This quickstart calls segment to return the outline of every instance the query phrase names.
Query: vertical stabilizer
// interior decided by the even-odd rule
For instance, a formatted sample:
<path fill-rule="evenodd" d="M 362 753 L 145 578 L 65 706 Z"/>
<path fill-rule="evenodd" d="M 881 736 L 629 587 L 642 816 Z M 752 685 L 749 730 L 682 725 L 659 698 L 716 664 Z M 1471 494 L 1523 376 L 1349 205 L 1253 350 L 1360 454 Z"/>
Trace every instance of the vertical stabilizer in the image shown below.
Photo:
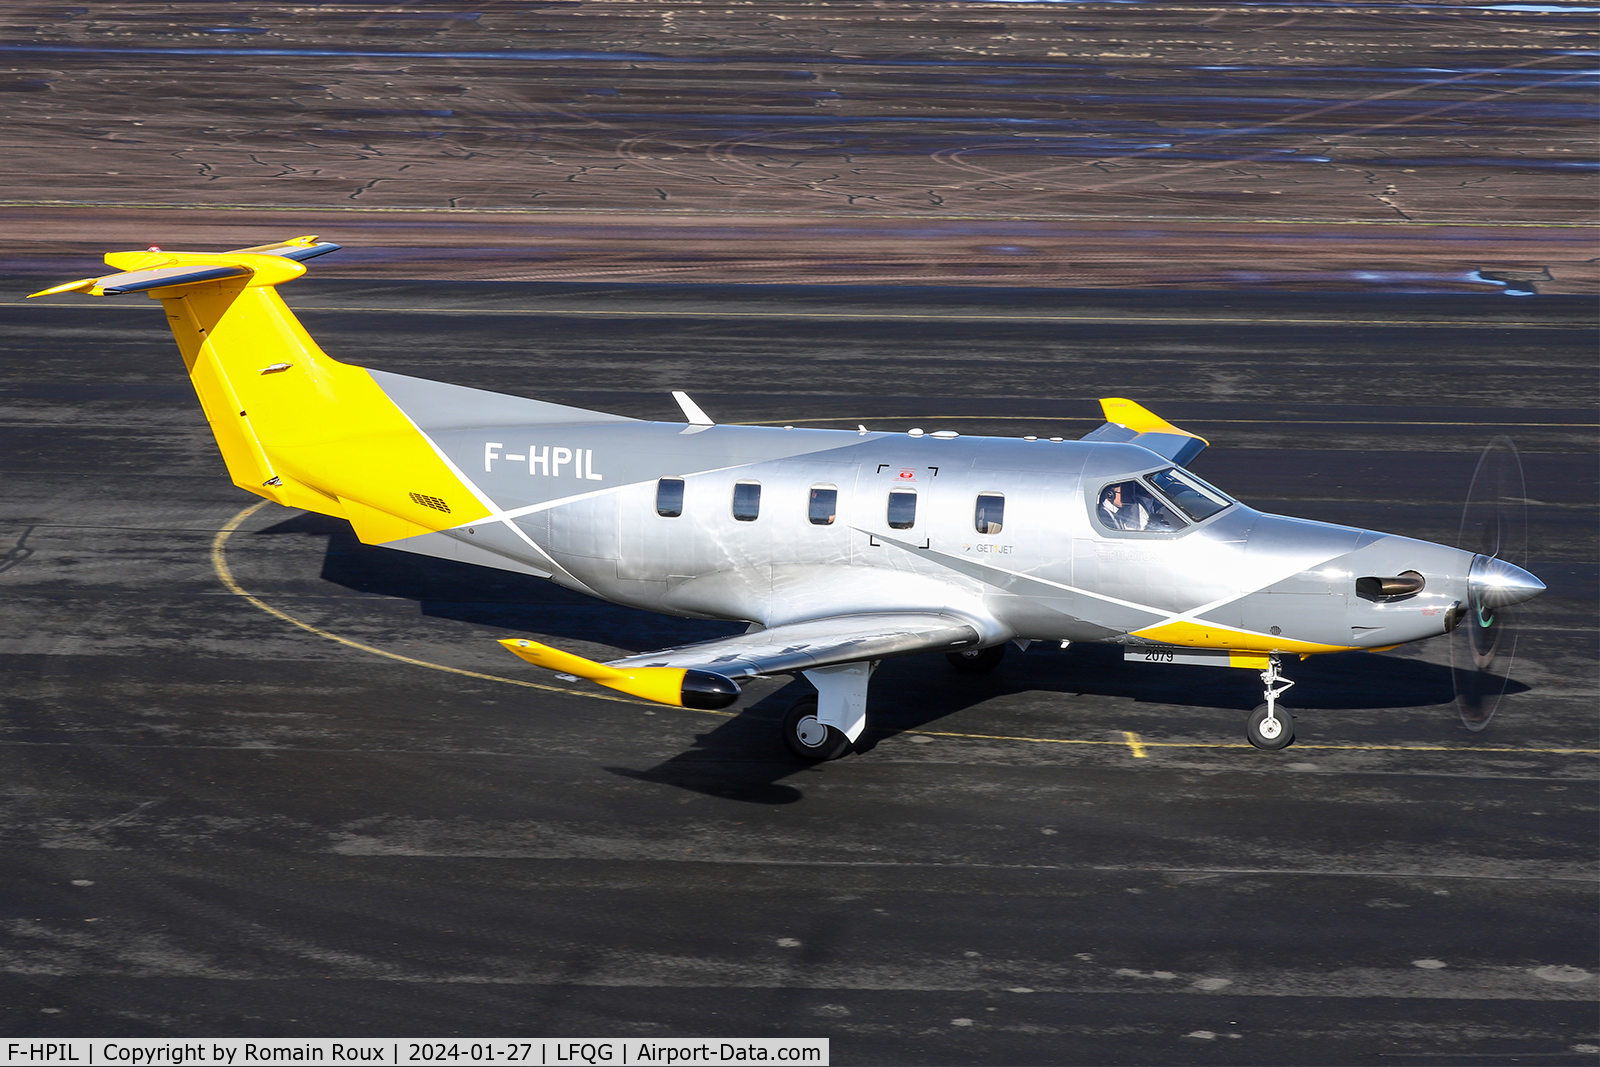
<path fill-rule="evenodd" d="M 278 503 L 348 519 L 364 543 L 383 543 L 451 527 L 489 515 L 488 509 L 366 370 L 339 362 L 324 354 L 276 292 L 275 286 L 305 273 L 299 261 L 338 248 L 309 236 L 284 243 L 222 253 L 129 252 L 107 254 L 106 262 L 124 273 L 57 286 L 34 296 L 70 291 L 100 295 L 143 291 L 160 301 L 234 484 Z"/>

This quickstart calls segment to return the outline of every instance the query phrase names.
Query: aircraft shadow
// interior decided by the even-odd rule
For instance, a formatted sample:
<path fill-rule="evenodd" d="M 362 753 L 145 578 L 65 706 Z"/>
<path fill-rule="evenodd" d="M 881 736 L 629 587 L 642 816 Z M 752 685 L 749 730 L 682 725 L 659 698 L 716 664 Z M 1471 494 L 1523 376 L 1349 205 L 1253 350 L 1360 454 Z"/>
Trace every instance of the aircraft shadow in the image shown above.
<path fill-rule="evenodd" d="M 608 645 L 636 653 L 743 632 L 743 624 L 673 617 L 611 604 L 564 588 L 546 579 L 362 544 L 346 521 L 306 512 L 261 530 L 264 535 L 324 536 L 328 539 L 320 578 L 356 592 L 415 601 L 422 615 L 512 631 Z"/>
<path fill-rule="evenodd" d="M 261 534 L 328 537 L 321 578 L 357 592 L 413 600 L 425 616 L 643 651 L 741 632 L 742 624 L 677 618 L 601 602 L 541 579 L 361 544 L 345 521 L 307 513 L 266 528 Z M 860 753 L 907 731 L 953 728 L 943 719 L 1006 695 L 1048 693 L 1243 713 L 1261 703 L 1260 681 L 1253 671 L 1124 662 L 1119 648 L 1077 644 L 1066 650 L 1037 647 L 1024 654 L 1010 648 L 1004 664 L 988 675 L 955 673 L 936 653 L 886 661 L 873 678 L 870 727 L 855 746 Z M 797 802 L 804 792 L 780 781 L 815 767 L 788 754 L 778 734 L 783 712 L 810 684 L 798 679 L 698 736 L 691 748 L 649 769 L 605 768 L 614 774 L 732 800 L 768 805 Z M 1454 699 L 1449 667 L 1372 653 L 1345 653 L 1285 663 L 1286 673 L 1299 684 L 1283 700 L 1290 710 L 1357 710 L 1438 706 Z M 1512 681 L 1507 693 L 1527 692 L 1528 686 Z"/>
<path fill-rule="evenodd" d="M 1261 702 L 1260 682 L 1254 672 L 1203 667 L 1157 666 L 1123 662 L 1118 649 L 1105 646 L 1075 646 L 1065 651 L 1011 653 L 999 669 L 985 676 L 954 673 L 938 655 L 911 656 L 886 662 L 874 676 L 869 727 L 855 747 L 860 754 L 901 733 L 929 729 L 964 733 L 961 724 L 944 721 L 960 712 L 1002 696 L 1024 692 L 1127 699 L 1137 704 L 1177 705 L 1203 715 L 1207 709 L 1237 713 L 1218 717 L 1217 730 L 1231 737 L 1242 732 L 1242 714 Z M 798 680 L 697 738 L 693 747 L 647 770 L 607 767 L 614 774 L 729 799 L 766 804 L 792 803 L 803 798 L 801 790 L 781 780 L 815 766 L 793 758 L 784 749 L 777 731 L 785 708 L 809 686 Z M 1300 684 L 1283 703 L 1293 711 L 1382 709 L 1438 706 L 1454 699 L 1449 667 L 1368 653 L 1349 653 L 1293 663 L 1290 673 Z M 973 732 L 1008 735 L 1013 731 L 991 727 Z M 1512 681 L 1507 693 L 1526 692 L 1529 687 Z"/>

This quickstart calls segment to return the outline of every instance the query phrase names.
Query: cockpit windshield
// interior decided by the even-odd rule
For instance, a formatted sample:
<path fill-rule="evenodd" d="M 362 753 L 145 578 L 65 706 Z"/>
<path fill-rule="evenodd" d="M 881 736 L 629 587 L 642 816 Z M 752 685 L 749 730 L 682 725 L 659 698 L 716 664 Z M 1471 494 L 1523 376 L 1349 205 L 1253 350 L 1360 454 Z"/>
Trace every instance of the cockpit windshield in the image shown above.
<path fill-rule="evenodd" d="M 1195 522 L 1202 521 L 1234 504 L 1228 496 L 1192 474 L 1178 468 L 1170 468 L 1144 476 L 1146 480 Z"/>

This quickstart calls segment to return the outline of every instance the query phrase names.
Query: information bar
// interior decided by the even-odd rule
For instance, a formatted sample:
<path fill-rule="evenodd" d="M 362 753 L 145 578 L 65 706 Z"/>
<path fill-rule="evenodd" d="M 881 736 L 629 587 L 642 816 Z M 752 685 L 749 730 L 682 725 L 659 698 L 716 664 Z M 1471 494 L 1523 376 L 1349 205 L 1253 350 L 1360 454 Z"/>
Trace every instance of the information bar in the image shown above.
<path fill-rule="evenodd" d="M 381 1038 L 295 1039 L 291 1038 L 225 1039 L 96 1038 L 92 1039 L 8 1040 L 0 1043 L 0 1065 L 77 1065 L 81 1067 L 182 1067 L 193 1064 L 253 1067 L 260 1065 L 453 1065 L 486 1064 L 582 1067 L 676 1067 L 680 1065 L 787 1064 L 824 1067 L 829 1064 L 829 1039 L 741 1038 L 677 1038 L 447 1039 Z"/>

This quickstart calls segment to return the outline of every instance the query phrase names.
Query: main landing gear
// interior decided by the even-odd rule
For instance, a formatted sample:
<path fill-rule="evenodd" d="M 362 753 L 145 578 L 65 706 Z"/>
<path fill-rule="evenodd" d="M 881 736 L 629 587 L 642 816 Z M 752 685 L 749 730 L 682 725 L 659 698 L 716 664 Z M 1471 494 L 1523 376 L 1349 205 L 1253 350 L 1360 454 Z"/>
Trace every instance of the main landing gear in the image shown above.
<path fill-rule="evenodd" d="M 1294 721 L 1291 714 L 1278 706 L 1278 698 L 1295 683 L 1281 676 L 1279 655 L 1274 653 L 1269 656 L 1269 667 L 1260 674 L 1264 687 L 1265 702 L 1254 710 L 1247 721 L 1247 738 L 1254 747 L 1266 750 L 1281 750 L 1294 742 Z"/>
<path fill-rule="evenodd" d="M 816 693 L 798 697 L 788 710 L 783 722 L 783 739 L 790 752 L 800 759 L 817 762 L 837 759 L 847 754 L 864 731 L 866 719 L 866 698 L 870 677 L 878 665 L 876 661 L 862 661 L 801 671 L 816 688 Z"/>
<path fill-rule="evenodd" d="M 952 668 L 959 672 L 978 674 L 991 672 L 1002 662 L 1006 649 L 1005 643 L 981 649 L 968 649 L 957 652 L 946 653 L 945 657 Z"/>
<path fill-rule="evenodd" d="M 833 761 L 849 753 L 863 732 L 866 718 L 866 694 L 871 675 L 877 666 L 876 660 L 809 669 L 802 672 L 818 691 L 798 697 L 789 707 L 783 720 L 782 735 L 787 749 L 796 757 L 811 762 Z M 987 648 L 948 653 L 946 658 L 956 671 L 975 674 L 987 673 L 999 665 L 1005 654 L 1004 644 Z"/>
<path fill-rule="evenodd" d="M 792 754 L 802 759 L 819 762 L 837 759 L 845 755 L 851 744 L 849 738 L 837 727 L 821 723 L 817 717 L 818 699 L 814 693 L 797 698 L 787 711 L 783 725 L 783 736 L 786 744 Z"/>

